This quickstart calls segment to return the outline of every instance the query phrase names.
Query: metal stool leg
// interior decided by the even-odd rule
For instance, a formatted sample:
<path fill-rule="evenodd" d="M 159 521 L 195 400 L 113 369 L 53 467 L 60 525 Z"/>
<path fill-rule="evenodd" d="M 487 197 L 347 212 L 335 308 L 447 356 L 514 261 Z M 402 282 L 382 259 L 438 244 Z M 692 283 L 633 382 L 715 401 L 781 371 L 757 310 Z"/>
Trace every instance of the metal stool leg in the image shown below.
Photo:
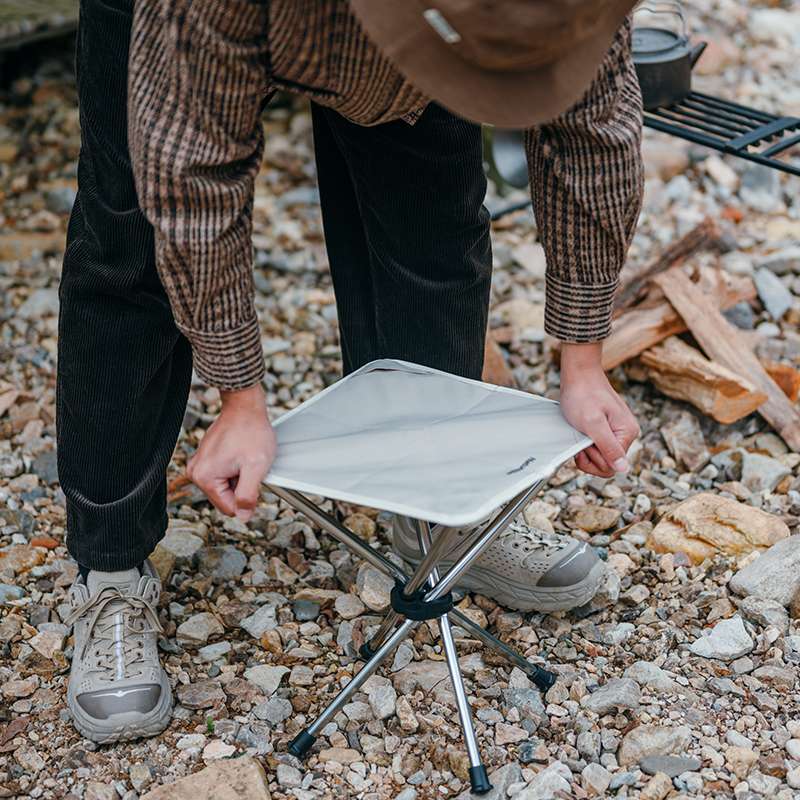
<path fill-rule="evenodd" d="M 440 629 L 442 642 L 455 695 L 464 739 L 470 763 L 469 772 L 472 792 L 476 794 L 485 794 L 492 789 L 485 766 L 482 761 L 473 724 L 471 712 L 459 666 L 456 648 L 447 614 L 443 614 L 438 620 Z M 424 555 L 430 550 L 431 544 L 430 527 L 426 521 L 417 520 L 417 534 L 421 551 Z M 434 585 L 439 579 L 438 568 L 433 566 L 430 583 Z"/>

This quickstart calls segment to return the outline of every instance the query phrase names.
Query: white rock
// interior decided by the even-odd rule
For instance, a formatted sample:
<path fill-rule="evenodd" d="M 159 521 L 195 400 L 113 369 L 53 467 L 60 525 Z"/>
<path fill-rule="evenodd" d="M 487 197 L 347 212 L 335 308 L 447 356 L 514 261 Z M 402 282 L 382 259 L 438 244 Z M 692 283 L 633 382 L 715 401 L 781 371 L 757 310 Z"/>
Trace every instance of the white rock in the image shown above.
<path fill-rule="evenodd" d="M 711 631 L 694 642 L 690 647 L 691 653 L 703 657 L 731 661 L 752 651 L 754 647 L 754 642 L 746 630 L 741 617 L 736 614 L 734 617 L 720 621 Z"/>
<path fill-rule="evenodd" d="M 272 695 L 277 689 L 283 678 L 290 670 L 284 666 L 257 665 L 245 670 L 244 675 L 245 679 L 256 685 L 268 696 Z"/>
<path fill-rule="evenodd" d="M 800 535 L 795 534 L 779 541 L 734 575 L 729 584 L 729 589 L 742 596 L 755 596 L 775 601 L 787 607 L 800 587 Z"/>
<path fill-rule="evenodd" d="M 571 794 L 571 786 L 572 774 L 568 767 L 559 761 L 555 761 L 539 773 L 535 777 L 528 786 L 515 796 L 516 800 L 553 800 L 557 792 Z"/>

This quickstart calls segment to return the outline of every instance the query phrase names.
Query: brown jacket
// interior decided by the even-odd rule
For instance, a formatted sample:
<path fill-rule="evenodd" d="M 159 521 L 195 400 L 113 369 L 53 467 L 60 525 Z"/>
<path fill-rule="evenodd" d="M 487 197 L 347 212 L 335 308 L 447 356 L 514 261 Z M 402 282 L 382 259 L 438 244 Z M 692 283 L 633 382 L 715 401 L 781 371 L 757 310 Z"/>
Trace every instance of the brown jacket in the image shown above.
<path fill-rule="evenodd" d="M 264 371 L 259 325 L 254 306 L 251 239 L 254 180 L 261 160 L 263 132 L 259 119 L 264 100 L 277 89 L 299 92 L 362 125 L 374 125 L 401 118 L 411 125 L 429 102 L 374 48 L 343 0 L 137 0 L 131 44 L 129 86 L 129 142 L 140 204 L 155 229 L 158 268 L 178 326 L 192 344 L 196 371 L 207 383 L 225 389 L 240 389 L 258 382 Z M 620 29 L 596 78 L 582 100 L 561 117 L 525 134 L 534 211 L 547 257 L 546 330 L 564 341 L 588 342 L 603 339 L 609 334 L 612 298 L 641 206 L 641 97 L 630 55 L 630 27 L 628 22 Z"/>

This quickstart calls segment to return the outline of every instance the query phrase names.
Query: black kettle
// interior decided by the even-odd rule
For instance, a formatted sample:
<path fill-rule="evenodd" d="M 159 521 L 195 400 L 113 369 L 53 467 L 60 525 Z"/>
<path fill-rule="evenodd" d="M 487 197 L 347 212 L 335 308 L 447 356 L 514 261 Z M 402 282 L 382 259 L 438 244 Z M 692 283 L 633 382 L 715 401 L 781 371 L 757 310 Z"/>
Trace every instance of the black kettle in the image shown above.
<path fill-rule="evenodd" d="M 681 4 L 676 0 L 643 0 L 634 11 L 633 46 L 633 58 L 642 93 L 644 106 L 647 110 L 680 102 L 691 92 L 691 70 L 707 46 L 705 41 L 691 47 L 686 30 L 686 23 Z"/>

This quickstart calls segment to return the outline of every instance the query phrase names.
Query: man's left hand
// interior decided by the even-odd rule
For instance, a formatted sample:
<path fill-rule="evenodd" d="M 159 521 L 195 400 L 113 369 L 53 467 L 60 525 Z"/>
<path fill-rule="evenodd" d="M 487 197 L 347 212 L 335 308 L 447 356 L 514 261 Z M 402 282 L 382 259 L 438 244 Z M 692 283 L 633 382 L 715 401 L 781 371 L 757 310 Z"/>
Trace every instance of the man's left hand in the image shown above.
<path fill-rule="evenodd" d="M 580 344 L 563 343 L 561 354 L 561 393 L 560 397 L 562 412 L 569 423 L 593 440 L 594 444 L 576 456 L 576 464 L 582 471 L 604 478 L 612 477 L 615 472 L 626 473 L 629 467 L 626 455 L 629 447 L 639 434 L 639 426 L 631 411 L 610 384 L 602 367 L 602 343 Z"/>

